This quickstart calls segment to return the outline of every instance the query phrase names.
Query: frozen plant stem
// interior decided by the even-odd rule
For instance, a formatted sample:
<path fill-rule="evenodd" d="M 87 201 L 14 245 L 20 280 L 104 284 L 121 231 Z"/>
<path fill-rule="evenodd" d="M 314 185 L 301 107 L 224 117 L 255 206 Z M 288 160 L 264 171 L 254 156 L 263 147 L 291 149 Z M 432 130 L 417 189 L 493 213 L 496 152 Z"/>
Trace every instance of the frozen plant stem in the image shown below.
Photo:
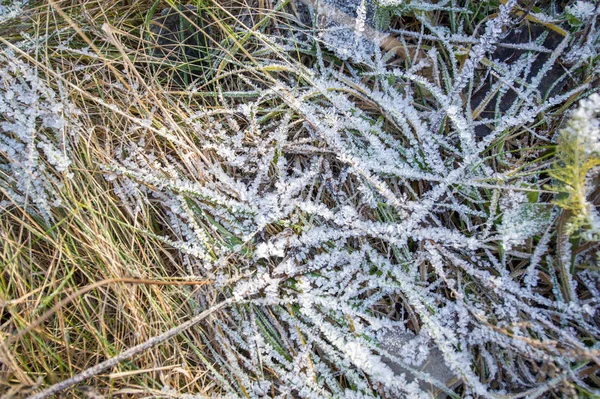
<path fill-rule="evenodd" d="M 127 350 L 114 357 L 107 360 L 87 369 L 80 373 L 68 379 L 58 383 L 36 394 L 28 396 L 28 399 L 41 399 L 46 398 L 98 374 L 109 368 L 175 336 L 195 325 L 210 315 L 226 307 L 232 303 L 234 299 L 230 298 L 208 309 L 184 323 L 181 324 L 165 332 Z"/>

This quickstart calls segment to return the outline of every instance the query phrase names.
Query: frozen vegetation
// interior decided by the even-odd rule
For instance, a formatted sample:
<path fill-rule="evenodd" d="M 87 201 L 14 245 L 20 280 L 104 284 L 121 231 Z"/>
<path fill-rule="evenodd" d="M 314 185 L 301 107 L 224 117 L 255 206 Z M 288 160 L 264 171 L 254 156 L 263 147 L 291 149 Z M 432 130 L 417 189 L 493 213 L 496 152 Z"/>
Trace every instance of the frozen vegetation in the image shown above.
<path fill-rule="evenodd" d="M 0 396 L 43 398 L 60 391 L 69 397 L 122 395 L 126 397 L 443 398 L 597 397 L 600 393 L 600 251 L 600 168 L 600 47 L 600 6 L 590 1 L 569 2 L 459 1 L 289 1 L 247 3 L 198 1 L 180 11 L 164 2 L 60 1 L 0 2 L 0 231 L 2 239 L 0 286 Z"/>

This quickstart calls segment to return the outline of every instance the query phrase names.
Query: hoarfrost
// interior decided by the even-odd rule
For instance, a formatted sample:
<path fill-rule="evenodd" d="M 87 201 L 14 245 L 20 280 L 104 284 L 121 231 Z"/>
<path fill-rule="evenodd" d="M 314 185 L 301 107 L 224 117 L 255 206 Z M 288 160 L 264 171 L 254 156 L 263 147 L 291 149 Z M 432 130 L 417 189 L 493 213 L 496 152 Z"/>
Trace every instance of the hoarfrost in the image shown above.
<path fill-rule="evenodd" d="M 52 209 L 61 205 L 59 191 L 63 184 L 62 179 L 72 177 L 70 170 L 72 162 L 69 158 L 71 140 L 76 140 L 80 128 L 77 121 L 78 110 L 52 90 L 39 75 L 37 71 L 25 63 L 9 50 L 0 53 L 0 113 L 3 117 L 0 123 L 0 136 L 1 168 L 9 177 L 10 184 L 4 187 L 21 206 L 26 206 L 30 212 L 40 215 L 48 221 L 53 220 Z M 44 128 L 53 134 L 43 134 Z"/>

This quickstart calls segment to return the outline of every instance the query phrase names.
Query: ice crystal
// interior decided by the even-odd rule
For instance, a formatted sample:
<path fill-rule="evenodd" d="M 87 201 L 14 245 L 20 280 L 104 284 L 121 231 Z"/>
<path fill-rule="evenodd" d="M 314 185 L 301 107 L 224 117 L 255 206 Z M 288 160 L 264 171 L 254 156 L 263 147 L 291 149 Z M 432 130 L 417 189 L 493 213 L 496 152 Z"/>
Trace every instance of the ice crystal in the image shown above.
<path fill-rule="evenodd" d="M 10 0 L 1 4 L 0 5 L 0 23 L 6 20 L 14 18 L 19 16 L 22 12 L 24 7 L 30 0 Z"/>
<path fill-rule="evenodd" d="M 567 7 L 567 12 L 578 20 L 580 21 L 584 21 L 589 18 L 595 15 L 596 8 L 595 4 L 591 2 L 578 0 L 573 4 Z"/>
<path fill-rule="evenodd" d="M 581 147 L 586 156 L 590 156 L 595 155 L 600 156 L 600 94 L 594 93 L 589 97 L 581 101 L 578 108 L 572 113 L 568 125 L 562 130 L 565 140 L 577 142 Z"/>
<path fill-rule="evenodd" d="M 58 191 L 62 185 L 62 179 L 71 177 L 69 151 L 70 142 L 78 135 L 77 111 L 72 105 L 65 101 L 56 93 L 38 76 L 38 72 L 21 60 L 11 50 L 0 54 L 0 113 L 3 117 L 0 123 L 0 148 L 1 156 L 0 169 L 11 178 L 3 181 L 4 189 L 13 194 L 13 200 L 22 205 L 30 204 L 27 208 L 33 213 L 40 215 L 48 221 L 53 219 L 52 208 L 61 205 Z M 72 119 L 73 123 L 67 124 L 66 119 Z"/>

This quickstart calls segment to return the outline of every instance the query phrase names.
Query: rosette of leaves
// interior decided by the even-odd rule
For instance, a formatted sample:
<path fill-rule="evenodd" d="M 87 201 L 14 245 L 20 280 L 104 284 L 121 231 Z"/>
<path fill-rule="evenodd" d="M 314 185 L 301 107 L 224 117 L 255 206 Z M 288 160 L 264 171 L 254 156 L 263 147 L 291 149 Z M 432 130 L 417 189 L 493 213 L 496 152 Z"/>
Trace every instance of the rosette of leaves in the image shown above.
<path fill-rule="evenodd" d="M 598 140 L 600 136 L 600 122 L 597 117 L 600 112 L 600 97 L 597 93 L 580 102 L 579 107 L 575 110 L 559 134 L 555 166 L 550 175 L 557 181 L 556 186 L 560 193 L 554 203 L 571 213 L 567 227 L 566 234 L 573 234 L 580 230 L 583 238 L 596 241 L 600 239 L 600 222 L 593 198 L 597 196 L 598 177 L 593 175 L 600 163 L 600 144 Z"/>

